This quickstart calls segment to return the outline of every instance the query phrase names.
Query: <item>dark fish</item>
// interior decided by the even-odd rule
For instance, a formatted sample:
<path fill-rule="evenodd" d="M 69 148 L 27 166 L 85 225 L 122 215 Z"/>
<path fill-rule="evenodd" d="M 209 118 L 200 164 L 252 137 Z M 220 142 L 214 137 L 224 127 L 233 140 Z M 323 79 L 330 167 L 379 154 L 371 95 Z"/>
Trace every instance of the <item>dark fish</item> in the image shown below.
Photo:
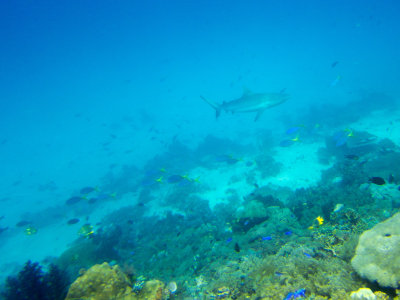
<path fill-rule="evenodd" d="M 74 219 L 70 219 L 67 223 L 68 225 L 72 225 L 78 223 L 80 220 L 77 218 L 72 218 Z"/>
<path fill-rule="evenodd" d="M 23 182 L 20 180 L 16 180 L 18 181 L 13 182 L 12 186 L 17 186 L 21 184 Z"/>
<path fill-rule="evenodd" d="M 5 228 L 0 228 L 0 234 L 7 230 L 9 228 L 7 227 L 3 227 Z"/>
<path fill-rule="evenodd" d="M 97 200 L 97 198 L 90 198 L 88 201 L 89 204 L 94 204 Z"/>
<path fill-rule="evenodd" d="M 82 200 L 84 198 L 77 196 L 75 196 L 70 198 L 66 201 L 67 206 L 68 205 L 72 205 L 76 204 Z"/>
<path fill-rule="evenodd" d="M 369 177 L 369 182 L 373 183 L 377 185 L 384 185 L 386 183 L 384 179 L 381 177 L 371 177 L 370 179 Z"/>
<path fill-rule="evenodd" d="M 95 188 L 91 187 L 85 187 L 81 189 L 80 192 L 82 194 L 88 194 L 96 190 Z"/>
<path fill-rule="evenodd" d="M 19 222 L 15 225 L 18 227 L 24 227 L 33 223 L 31 221 L 23 220 Z"/>
<path fill-rule="evenodd" d="M 235 158 L 230 155 L 224 154 L 220 154 L 222 155 L 216 155 L 215 158 L 216 162 L 223 162 L 231 165 L 235 164 L 240 160 L 236 158 Z"/>
<path fill-rule="evenodd" d="M 57 190 L 58 187 L 57 186 L 55 183 L 56 182 L 51 181 L 47 183 L 42 185 L 39 185 L 38 190 L 41 191 L 53 191 Z"/>
<path fill-rule="evenodd" d="M 333 68 L 336 66 L 338 65 L 336 64 L 340 63 L 338 61 L 334 61 L 331 65 L 332 69 Z"/>
<path fill-rule="evenodd" d="M 240 251 L 240 247 L 238 243 L 235 243 L 234 250 L 239 253 Z"/>
<path fill-rule="evenodd" d="M 359 160 L 359 156 L 353 154 L 349 154 L 344 156 L 346 157 L 344 158 L 351 160 Z"/>
<path fill-rule="evenodd" d="M 395 182 L 395 178 L 394 178 L 393 174 L 390 174 L 388 178 L 388 182 L 390 183 L 394 183 Z"/>

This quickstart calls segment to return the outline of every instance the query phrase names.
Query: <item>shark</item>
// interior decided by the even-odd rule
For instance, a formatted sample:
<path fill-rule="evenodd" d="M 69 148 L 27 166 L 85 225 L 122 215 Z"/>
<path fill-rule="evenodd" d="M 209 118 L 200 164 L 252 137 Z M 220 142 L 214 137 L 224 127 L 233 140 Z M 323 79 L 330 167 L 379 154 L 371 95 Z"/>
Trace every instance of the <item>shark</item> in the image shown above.
<path fill-rule="evenodd" d="M 265 110 L 274 107 L 283 103 L 289 99 L 289 95 L 283 92 L 284 90 L 279 93 L 254 93 L 249 90 L 245 89 L 241 97 L 240 98 L 218 104 L 202 96 L 200 96 L 203 100 L 216 110 L 216 118 L 220 117 L 221 111 L 236 113 L 256 112 L 257 113 L 254 121 L 257 121 Z"/>

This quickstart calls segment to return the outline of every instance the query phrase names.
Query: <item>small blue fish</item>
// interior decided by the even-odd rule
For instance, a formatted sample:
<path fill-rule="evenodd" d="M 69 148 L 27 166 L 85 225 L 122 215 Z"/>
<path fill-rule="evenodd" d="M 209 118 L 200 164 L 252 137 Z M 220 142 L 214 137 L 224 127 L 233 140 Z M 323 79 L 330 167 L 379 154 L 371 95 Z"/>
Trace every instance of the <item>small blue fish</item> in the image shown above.
<path fill-rule="evenodd" d="M 220 155 L 216 155 L 215 160 L 218 162 L 224 162 L 230 165 L 235 164 L 240 160 L 236 158 L 235 158 L 230 155 L 224 154 Z"/>
<path fill-rule="evenodd" d="M 290 135 L 291 134 L 298 132 L 300 129 L 300 127 L 298 126 L 294 126 L 296 127 L 292 127 L 286 130 L 286 134 Z"/>
<path fill-rule="evenodd" d="M 338 131 L 340 132 L 336 132 L 333 136 L 333 140 L 335 141 L 335 145 L 336 147 L 340 147 L 346 144 L 349 137 L 349 133 L 345 131 Z"/>
<path fill-rule="evenodd" d="M 272 240 L 272 236 L 264 236 L 266 237 L 262 237 L 262 241 L 267 241 Z"/>
<path fill-rule="evenodd" d="M 285 140 L 281 141 L 279 145 L 282 147 L 289 147 L 293 145 L 294 143 L 294 141 L 290 139 Z"/>
<path fill-rule="evenodd" d="M 168 177 L 167 182 L 172 184 L 177 183 L 178 183 L 182 182 L 185 178 L 183 176 L 179 175 L 172 175 Z"/>
<path fill-rule="evenodd" d="M 94 191 L 96 191 L 96 188 L 92 187 L 85 187 L 80 190 L 80 194 L 88 194 Z"/>
<path fill-rule="evenodd" d="M 286 231 L 284 234 L 288 236 L 292 235 L 292 232 L 290 231 Z"/>
<path fill-rule="evenodd" d="M 101 194 L 100 194 L 96 197 L 98 201 L 99 200 L 106 200 L 111 198 L 113 196 L 110 194 L 103 193 Z"/>
<path fill-rule="evenodd" d="M 312 255 L 308 254 L 310 253 L 303 252 L 304 255 L 309 258 L 312 258 Z"/>
<path fill-rule="evenodd" d="M 247 226 L 249 224 L 249 220 L 247 220 L 244 222 L 244 226 Z"/>
<path fill-rule="evenodd" d="M 298 299 L 302 297 L 305 297 L 305 294 L 306 290 L 304 289 L 300 289 L 290 293 L 283 299 L 285 300 L 289 300 Z"/>
<path fill-rule="evenodd" d="M 229 237 L 226 241 L 227 244 L 231 242 L 233 239 L 232 237 Z"/>

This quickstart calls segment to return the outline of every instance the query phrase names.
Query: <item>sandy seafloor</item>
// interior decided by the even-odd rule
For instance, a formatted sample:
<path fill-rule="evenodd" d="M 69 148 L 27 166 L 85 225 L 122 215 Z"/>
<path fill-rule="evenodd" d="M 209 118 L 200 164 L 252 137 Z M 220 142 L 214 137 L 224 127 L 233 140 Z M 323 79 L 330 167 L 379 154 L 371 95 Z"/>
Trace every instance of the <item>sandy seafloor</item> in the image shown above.
<path fill-rule="evenodd" d="M 33 235 L 26 235 L 23 228 L 18 228 L 14 225 L 24 216 L 18 215 L 17 211 L 24 211 L 16 202 L 10 203 L 9 211 L 13 211 L 14 205 L 15 214 L 4 215 L 1 226 L 9 226 L 0 246 L 0 280 L 4 280 L 7 275 L 16 271 L 28 260 L 41 262 L 51 256 L 59 256 L 77 237 L 77 232 L 84 222 L 73 225 L 66 224 L 69 219 L 74 217 L 73 211 L 61 213 L 57 221 L 52 220 L 50 224 L 46 224 L 46 212 L 44 204 L 40 203 L 35 208 L 43 212 L 44 220 L 37 233 Z M 264 178 L 257 174 L 255 180 L 259 186 L 287 187 L 293 190 L 300 188 L 306 188 L 317 184 L 320 179 L 321 172 L 331 166 L 318 164 L 317 150 L 324 145 L 324 140 L 311 143 L 305 143 L 299 142 L 287 148 L 277 147 L 274 152 L 274 159 L 283 165 L 278 175 Z M 198 195 L 204 199 L 208 199 L 211 207 L 226 200 L 229 195 L 229 190 L 235 190 L 238 195 L 244 196 L 250 193 L 254 188 L 253 184 L 239 179 L 254 167 L 246 164 L 252 157 L 246 157 L 243 161 L 239 161 L 233 168 L 227 164 L 212 170 L 199 167 L 192 169 L 189 175 L 193 178 L 199 178 L 199 184 L 207 187 L 205 192 Z M 359 120 L 355 123 L 349 124 L 348 128 L 359 131 L 366 131 L 379 137 L 379 139 L 388 138 L 400 147 L 400 115 L 398 111 L 391 115 L 386 112 L 376 111 L 367 117 Z M 90 223 L 95 224 L 112 211 L 118 208 L 135 204 L 140 189 L 123 195 L 117 195 L 113 200 L 104 202 L 94 210 L 90 211 Z M 168 193 L 169 185 L 165 186 L 159 189 L 160 196 Z M 152 209 L 151 213 L 162 215 L 163 211 Z M 53 206 L 45 197 L 43 202 L 50 204 L 49 208 Z M 79 186 L 70 188 L 79 191 Z M 29 212 L 34 212 L 35 206 Z M 68 193 L 64 198 L 68 198 Z"/>

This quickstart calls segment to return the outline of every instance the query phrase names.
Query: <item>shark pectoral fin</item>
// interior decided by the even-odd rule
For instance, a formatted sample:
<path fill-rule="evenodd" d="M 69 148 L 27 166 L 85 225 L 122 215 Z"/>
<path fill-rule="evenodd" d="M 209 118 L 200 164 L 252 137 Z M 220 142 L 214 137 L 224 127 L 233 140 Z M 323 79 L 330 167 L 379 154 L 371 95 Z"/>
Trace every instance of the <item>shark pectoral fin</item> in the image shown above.
<path fill-rule="evenodd" d="M 264 111 L 264 109 L 261 109 L 260 111 L 259 109 L 254 120 L 256 122 L 260 117 Z"/>
<path fill-rule="evenodd" d="M 214 102 L 207 99 L 201 95 L 200 96 L 201 98 L 212 107 L 216 110 L 216 118 L 218 118 L 221 112 L 221 105 L 218 104 Z"/>

